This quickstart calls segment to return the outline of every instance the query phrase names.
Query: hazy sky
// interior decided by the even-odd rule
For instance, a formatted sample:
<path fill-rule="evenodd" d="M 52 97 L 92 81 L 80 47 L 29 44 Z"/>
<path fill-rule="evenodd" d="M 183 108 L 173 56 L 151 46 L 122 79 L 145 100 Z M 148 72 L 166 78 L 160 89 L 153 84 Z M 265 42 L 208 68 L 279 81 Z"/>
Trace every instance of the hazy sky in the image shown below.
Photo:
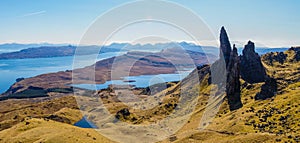
<path fill-rule="evenodd" d="M 22 43 L 39 43 L 43 42 L 54 43 L 66 43 L 77 44 L 80 40 L 82 36 L 88 28 L 98 16 L 115 7 L 131 1 L 119 0 L 30 0 L 0 0 L 0 43 L 9 43 L 13 42 Z M 217 36 L 221 26 L 225 26 L 232 41 L 244 43 L 250 39 L 261 45 L 276 47 L 300 45 L 300 13 L 299 8 L 300 4 L 300 0 L 171 0 L 193 11 L 203 19 Z M 128 41 L 128 37 L 119 37 L 118 41 Z M 174 12 L 174 17 L 180 13 Z M 119 18 L 117 15 L 111 18 Z M 210 43 L 202 43 L 205 45 Z M 162 30 L 162 28 L 156 28 Z"/>

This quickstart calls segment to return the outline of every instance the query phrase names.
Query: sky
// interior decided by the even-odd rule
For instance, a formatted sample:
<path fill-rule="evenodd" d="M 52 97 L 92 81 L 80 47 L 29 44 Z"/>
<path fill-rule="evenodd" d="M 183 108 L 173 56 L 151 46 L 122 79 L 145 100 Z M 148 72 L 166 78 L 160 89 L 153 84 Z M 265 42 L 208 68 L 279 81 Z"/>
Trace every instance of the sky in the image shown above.
<path fill-rule="evenodd" d="M 45 0 L 37 0 L 0 0 L 0 43 L 52 43 L 56 44 L 61 43 L 78 44 L 81 40 L 83 36 L 90 27 L 101 15 L 105 15 L 107 12 L 134 1 L 118 0 Z M 299 8 L 300 4 L 300 0 L 170 0 L 169 2 L 175 3 L 184 7 L 200 17 L 211 31 L 217 39 L 221 26 L 225 26 L 231 40 L 235 43 L 243 45 L 249 40 L 256 42 L 259 46 L 274 47 L 287 47 L 300 45 L 300 13 Z M 158 24 L 145 23 L 129 26 L 124 29 L 111 40 L 118 42 L 138 41 L 143 38 L 143 34 L 166 34 L 166 37 L 170 36 L 172 40 L 181 41 L 190 41 L 184 36 L 172 36 L 174 35 L 183 35 L 171 28 L 166 28 L 166 25 Z M 111 15 L 111 19 L 122 19 L 119 14 Z M 201 45 L 214 45 L 207 41 L 203 40 Z M 177 11 L 173 11 L 175 17 L 181 13 Z M 158 13 L 164 13 L 164 11 L 155 11 Z M 186 21 L 186 23 L 191 23 L 194 21 Z M 193 30 L 199 30 L 196 26 Z M 147 6 L 151 10 L 151 5 Z M 89 45 L 95 43 L 85 43 Z M 204 35 L 209 33 L 203 33 Z"/>

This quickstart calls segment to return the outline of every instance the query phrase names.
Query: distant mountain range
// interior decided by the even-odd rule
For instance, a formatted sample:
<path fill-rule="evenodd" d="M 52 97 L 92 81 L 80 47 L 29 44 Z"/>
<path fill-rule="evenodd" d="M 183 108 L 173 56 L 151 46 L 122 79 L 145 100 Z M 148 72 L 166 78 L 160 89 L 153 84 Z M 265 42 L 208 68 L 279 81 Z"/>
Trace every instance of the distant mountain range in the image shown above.
<path fill-rule="evenodd" d="M 36 47 L 49 46 L 53 47 L 51 46 L 65 46 L 69 44 L 56 44 L 44 43 L 40 43 L 36 44 L 36 43 L 31 44 L 27 44 L 13 43 L 7 43 L 5 44 L 0 44 L 0 53 L 4 53 L 13 52 L 19 51 L 23 49 L 31 48 Z"/>
<path fill-rule="evenodd" d="M 115 43 L 105 46 L 89 45 L 91 46 L 79 46 L 79 47 L 71 45 L 63 44 L 50 44 L 46 43 L 42 44 L 18 44 L 14 43 L 10 44 L 4 44 L 0 45 L 0 59 L 14 59 L 37 58 L 46 58 L 53 57 L 72 56 L 76 53 L 82 55 L 86 55 L 100 53 L 112 52 L 116 52 L 123 51 L 121 52 L 135 51 L 158 52 L 164 49 L 177 48 L 182 48 L 189 51 L 201 52 L 202 53 L 211 54 L 217 56 L 219 55 L 219 49 L 215 47 L 211 46 L 201 46 L 190 43 L 184 42 L 177 43 L 175 42 L 170 43 L 145 44 L 143 44 Z M 270 52 L 281 52 L 286 50 L 289 48 L 261 48 L 257 47 L 257 53 L 260 55 Z M 239 54 L 241 54 L 241 48 L 238 49 Z"/>

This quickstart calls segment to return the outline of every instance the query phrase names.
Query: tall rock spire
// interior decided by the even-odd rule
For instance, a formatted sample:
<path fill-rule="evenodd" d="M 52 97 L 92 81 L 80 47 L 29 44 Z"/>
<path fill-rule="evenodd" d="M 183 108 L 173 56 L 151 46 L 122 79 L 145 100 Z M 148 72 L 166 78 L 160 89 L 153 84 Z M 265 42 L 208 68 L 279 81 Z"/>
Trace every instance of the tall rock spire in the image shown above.
<path fill-rule="evenodd" d="M 240 78 L 240 59 L 238 55 L 237 49 L 234 44 L 233 50 L 232 48 L 231 50 L 231 45 L 226 31 L 224 27 L 222 27 L 220 33 L 220 59 L 219 59 L 214 63 L 213 63 L 211 67 L 212 71 L 212 83 L 217 84 L 219 90 L 225 89 L 226 97 L 231 111 L 236 110 L 242 107 L 243 105 L 241 101 Z"/>
<path fill-rule="evenodd" d="M 224 27 L 222 27 L 220 33 L 220 58 L 225 60 L 226 66 L 228 65 L 231 52 L 232 51 L 230 41 L 229 43 L 229 39 L 226 31 Z"/>
<path fill-rule="evenodd" d="M 231 110 L 235 110 L 240 108 L 243 106 L 241 101 L 240 78 L 240 62 L 238 54 L 237 49 L 234 44 L 232 52 L 230 54 L 229 62 L 227 68 L 227 76 L 226 91 L 228 102 L 230 109 Z"/>
<path fill-rule="evenodd" d="M 248 43 L 243 50 L 243 54 L 240 59 L 241 59 L 241 64 L 240 68 L 241 72 L 241 77 L 246 81 L 250 83 L 253 83 L 264 82 L 267 76 L 266 73 L 264 66 L 262 64 L 260 57 L 255 51 L 255 46 L 253 42 L 249 41 Z"/>

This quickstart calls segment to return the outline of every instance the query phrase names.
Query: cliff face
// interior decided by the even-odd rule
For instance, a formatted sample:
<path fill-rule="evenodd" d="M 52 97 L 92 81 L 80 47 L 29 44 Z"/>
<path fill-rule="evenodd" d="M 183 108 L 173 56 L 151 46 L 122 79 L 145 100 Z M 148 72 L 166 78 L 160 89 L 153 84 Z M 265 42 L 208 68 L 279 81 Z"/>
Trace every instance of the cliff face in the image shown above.
<path fill-rule="evenodd" d="M 240 67 L 242 80 L 243 79 L 249 83 L 255 83 L 264 82 L 266 78 L 266 72 L 261 62 L 260 56 L 255 52 L 255 46 L 253 42 L 249 41 L 248 43 L 243 50 L 243 54 L 244 55 L 240 56 L 241 63 Z"/>

